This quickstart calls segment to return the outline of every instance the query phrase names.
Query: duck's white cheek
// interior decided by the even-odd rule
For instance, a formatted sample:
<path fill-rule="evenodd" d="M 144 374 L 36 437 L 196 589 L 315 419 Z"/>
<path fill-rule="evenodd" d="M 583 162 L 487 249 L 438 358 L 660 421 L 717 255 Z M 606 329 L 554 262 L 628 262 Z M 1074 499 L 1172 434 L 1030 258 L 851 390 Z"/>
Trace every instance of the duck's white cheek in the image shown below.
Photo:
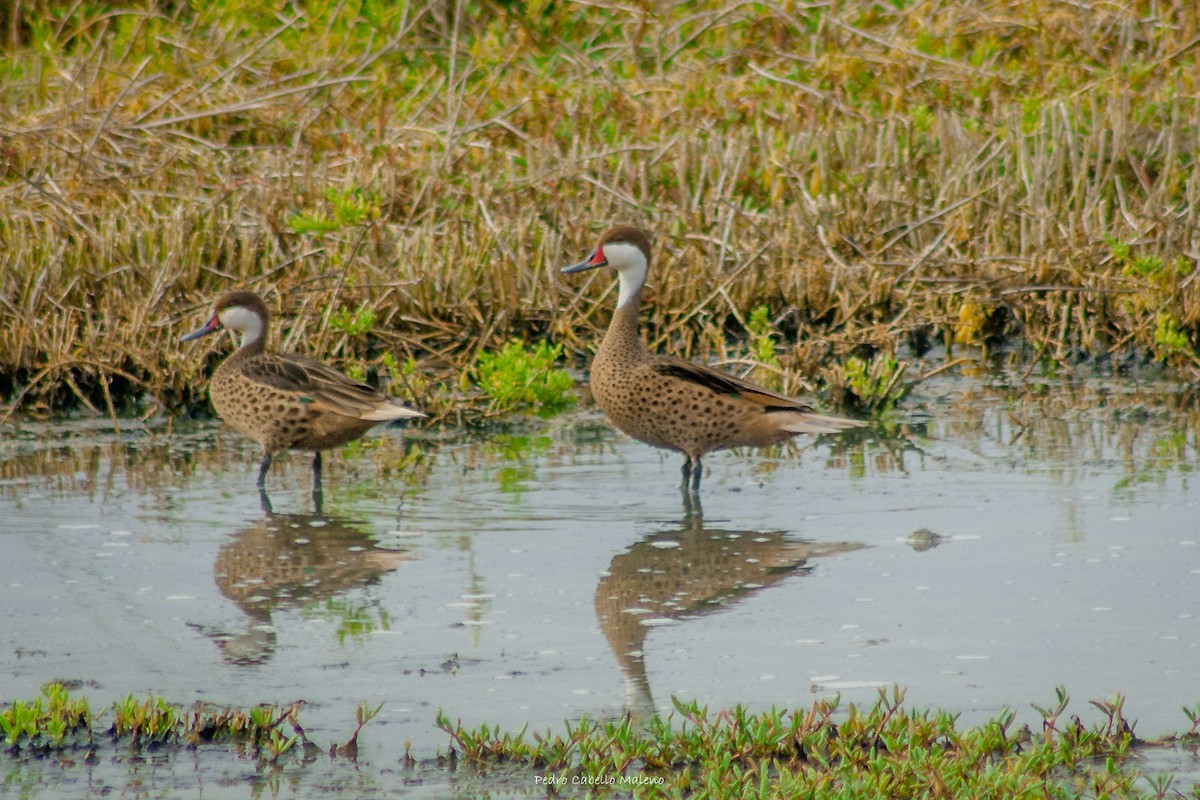
<path fill-rule="evenodd" d="M 604 246 L 604 254 L 610 265 L 617 271 L 620 278 L 620 290 L 617 306 L 623 306 L 644 283 L 646 277 L 648 265 L 647 260 L 641 249 L 631 244 L 613 243 Z"/>
<path fill-rule="evenodd" d="M 242 333 L 242 344 L 257 341 L 262 337 L 263 333 L 262 319 L 259 315 L 241 306 L 233 306 L 220 312 L 219 317 L 223 325 L 227 328 Z"/>

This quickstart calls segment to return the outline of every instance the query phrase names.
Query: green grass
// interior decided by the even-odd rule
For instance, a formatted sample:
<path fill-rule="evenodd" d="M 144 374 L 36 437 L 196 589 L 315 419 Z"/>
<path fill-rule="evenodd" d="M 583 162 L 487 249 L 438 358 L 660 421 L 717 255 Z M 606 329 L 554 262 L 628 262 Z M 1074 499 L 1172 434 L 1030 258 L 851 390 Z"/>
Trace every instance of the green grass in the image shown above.
<path fill-rule="evenodd" d="M 1021 357 L 1065 361 L 1149 353 L 1185 380 L 1200 377 L 1200 282 L 1194 280 L 1200 201 L 1197 17 L 1185 3 L 917 3 L 858 0 L 827 6 L 675 0 L 650 6 L 523 3 L 247 2 L 110 4 L 28 0 L 11 5 L 0 52 L 0 193 L 6 212 L 0 223 L 0 397 L 21 412 L 179 410 L 199 405 L 215 359 L 177 342 L 222 291 L 241 285 L 265 292 L 288 348 L 380 374 L 386 357 L 415 365 L 412 382 L 448 388 L 429 403 L 444 418 L 476 406 L 476 387 L 457 385 L 480 351 L 498 353 L 512 338 L 561 346 L 565 360 L 583 363 L 608 320 L 610 279 L 568 284 L 556 272 L 591 246 L 598 229 L 615 220 L 643 223 L 657 236 L 645 323 L 650 341 L 667 352 L 714 361 L 731 339 L 748 355 L 766 355 L 765 340 L 742 325 L 760 307 L 775 328 L 780 386 L 810 385 L 833 405 L 857 402 L 846 391 L 851 357 L 911 363 L 933 342 L 969 349 L 1004 342 Z"/>

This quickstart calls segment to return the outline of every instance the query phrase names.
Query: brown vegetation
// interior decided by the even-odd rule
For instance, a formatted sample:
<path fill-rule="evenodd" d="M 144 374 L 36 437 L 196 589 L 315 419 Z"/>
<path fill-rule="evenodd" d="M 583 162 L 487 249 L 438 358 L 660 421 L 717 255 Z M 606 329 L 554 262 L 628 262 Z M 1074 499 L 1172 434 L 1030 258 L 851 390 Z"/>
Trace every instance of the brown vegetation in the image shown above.
<path fill-rule="evenodd" d="M 765 305 L 788 350 L 781 358 L 784 389 L 809 383 L 836 404 L 866 401 L 847 388 L 846 359 L 916 358 L 930 345 L 1022 344 L 1037 359 L 1154 357 L 1188 380 L 1198 375 L 1200 153 L 1200 18 L 1190 2 L 925 2 L 576 4 L 468 2 L 308 4 L 150 2 L 121 10 L 45 0 L 12 5 L 0 67 L 0 393 L 15 410 L 41 412 L 83 405 L 112 413 L 129 404 L 178 410 L 202 403 L 205 376 L 226 346 L 188 347 L 177 342 L 217 294 L 236 285 L 262 291 L 285 322 L 282 346 L 409 384 L 404 396 L 455 378 L 479 349 L 496 349 L 510 337 L 548 337 L 582 357 L 608 321 L 610 281 L 602 277 L 581 288 L 559 278 L 556 267 L 580 257 L 598 229 L 617 219 L 642 223 L 659 234 L 647 324 L 654 347 L 714 361 L 738 356 L 750 309 Z M 444 414 L 455 400 L 444 392 L 423 406 Z"/>

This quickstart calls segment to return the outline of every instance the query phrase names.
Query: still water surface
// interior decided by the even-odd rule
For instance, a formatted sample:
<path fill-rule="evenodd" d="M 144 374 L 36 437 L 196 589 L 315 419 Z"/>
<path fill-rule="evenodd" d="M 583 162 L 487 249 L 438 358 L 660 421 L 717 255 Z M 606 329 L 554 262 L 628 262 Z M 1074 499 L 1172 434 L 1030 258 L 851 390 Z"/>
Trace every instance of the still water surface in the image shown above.
<path fill-rule="evenodd" d="M 267 482 L 274 513 L 265 514 L 253 486 L 258 453 L 219 423 L 174 430 L 136 425 L 119 436 L 99 424 L 20 425 L 0 447 L 0 702 L 34 697 L 49 679 L 71 680 L 96 709 L 129 692 L 234 705 L 307 701 L 300 720 L 321 745 L 350 736 L 358 702 L 385 705 L 364 731 L 358 768 L 324 765 L 283 781 L 291 793 L 424 791 L 397 766 L 407 741 L 417 757 L 431 757 L 450 743 L 432 722 L 437 708 L 462 721 L 541 730 L 573 718 L 670 709 L 672 694 L 709 705 L 800 706 L 840 692 L 844 701 L 872 703 L 879 686 L 903 685 L 910 705 L 960 711 L 964 723 L 982 722 L 1008 705 L 1029 723 L 1064 683 L 1085 723 L 1099 721 L 1086 701 L 1122 692 L 1142 737 L 1188 729 L 1180 707 L 1200 702 L 1200 527 L 1197 523 L 1200 410 L 1180 386 L 1094 379 L 1027 385 L 1012 377 L 934 379 L 906 404 L 888 430 L 707 459 L 701 507 L 679 493 L 679 459 L 616 435 L 591 409 L 488 436 L 388 429 L 326 461 L 325 507 L 314 514 L 307 457 L 278 458 Z M 33 763 L 0 766 L 26 793 L 165 793 L 197 781 L 204 752 L 161 758 L 162 764 L 101 763 L 82 772 Z M 242 796 L 259 777 L 249 762 L 210 775 L 206 796 Z"/>

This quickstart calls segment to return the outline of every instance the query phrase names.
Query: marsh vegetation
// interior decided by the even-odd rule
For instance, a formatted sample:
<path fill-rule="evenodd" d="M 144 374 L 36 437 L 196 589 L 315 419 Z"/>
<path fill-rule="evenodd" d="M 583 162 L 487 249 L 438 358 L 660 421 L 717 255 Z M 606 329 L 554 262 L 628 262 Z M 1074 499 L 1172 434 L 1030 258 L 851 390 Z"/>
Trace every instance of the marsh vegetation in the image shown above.
<path fill-rule="evenodd" d="M 585 717 L 557 732 L 502 731 L 499 726 L 466 727 L 438 712 L 437 724 L 449 737 L 446 747 L 419 761 L 406 745 L 397 760 L 406 774 L 452 773 L 458 768 L 468 771 L 505 763 L 510 771 L 494 784 L 524 787 L 523 795 L 610 796 L 744 798 L 903 796 L 1029 798 L 1062 797 L 1182 797 L 1170 776 L 1144 778 L 1136 767 L 1137 754 L 1149 748 L 1196 742 L 1200 708 L 1183 710 L 1193 725 L 1180 736 L 1153 742 L 1140 741 L 1125 715 L 1123 696 L 1092 702 L 1100 720 L 1085 727 L 1078 714 L 1066 720 L 1070 697 L 1061 685 L 1052 704 L 1038 708 L 1044 729 L 1035 735 L 1009 708 L 980 726 L 961 726 L 953 713 L 906 707 L 902 689 L 880 689 L 874 705 L 841 707 L 839 698 L 817 701 L 808 709 L 754 713 L 741 706 L 714 712 L 694 702 L 674 701 L 674 712 L 663 718 L 596 721 Z M 198 703 L 189 710 L 157 696 L 120 698 L 98 714 L 59 683 L 50 683 L 39 698 L 14 702 L 0 713 L 0 745 L 12 759 L 56 758 L 64 770 L 110 757 L 110 752 L 170 751 L 223 744 L 277 777 L 285 770 L 301 772 L 327 753 L 300 726 L 300 702 L 285 708 L 265 705 L 243 710 Z M 328 759 L 357 760 L 359 735 L 381 708 L 358 704 L 351 738 L 328 747 Z"/>
<path fill-rule="evenodd" d="M 1198 375 L 1197 219 L 1200 207 L 1196 81 L 1200 21 L 1187 3 L 838 3 L 495 4 L 490 2 L 210 3 L 145 2 L 120 6 L 28 0 L 8 5 L 0 111 L 1 259 L 0 393 L 12 408 L 41 412 L 77 407 L 179 411 L 199 407 L 217 352 L 182 348 L 177 340 L 215 295 L 235 285 L 261 290 L 287 322 L 282 346 L 327 357 L 352 372 L 396 383 L 396 392 L 440 417 L 469 418 L 497 407 L 463 377 L 482 352 L 499 352 L 510 339 L 544 339 L 580 364 L 608 318 L 608 280 L 568 286 L 555 273 L 612 220 L 640 221 L 659 235 L 647 331 L 656 348 L 763 373 L 780 389 L 814 391 L 833 407 L 879 409 L 936 366 L 919 363 L 929 346 L 1011 348 L 1023 362 L 1155 361 L 1187 380 Z"/>

